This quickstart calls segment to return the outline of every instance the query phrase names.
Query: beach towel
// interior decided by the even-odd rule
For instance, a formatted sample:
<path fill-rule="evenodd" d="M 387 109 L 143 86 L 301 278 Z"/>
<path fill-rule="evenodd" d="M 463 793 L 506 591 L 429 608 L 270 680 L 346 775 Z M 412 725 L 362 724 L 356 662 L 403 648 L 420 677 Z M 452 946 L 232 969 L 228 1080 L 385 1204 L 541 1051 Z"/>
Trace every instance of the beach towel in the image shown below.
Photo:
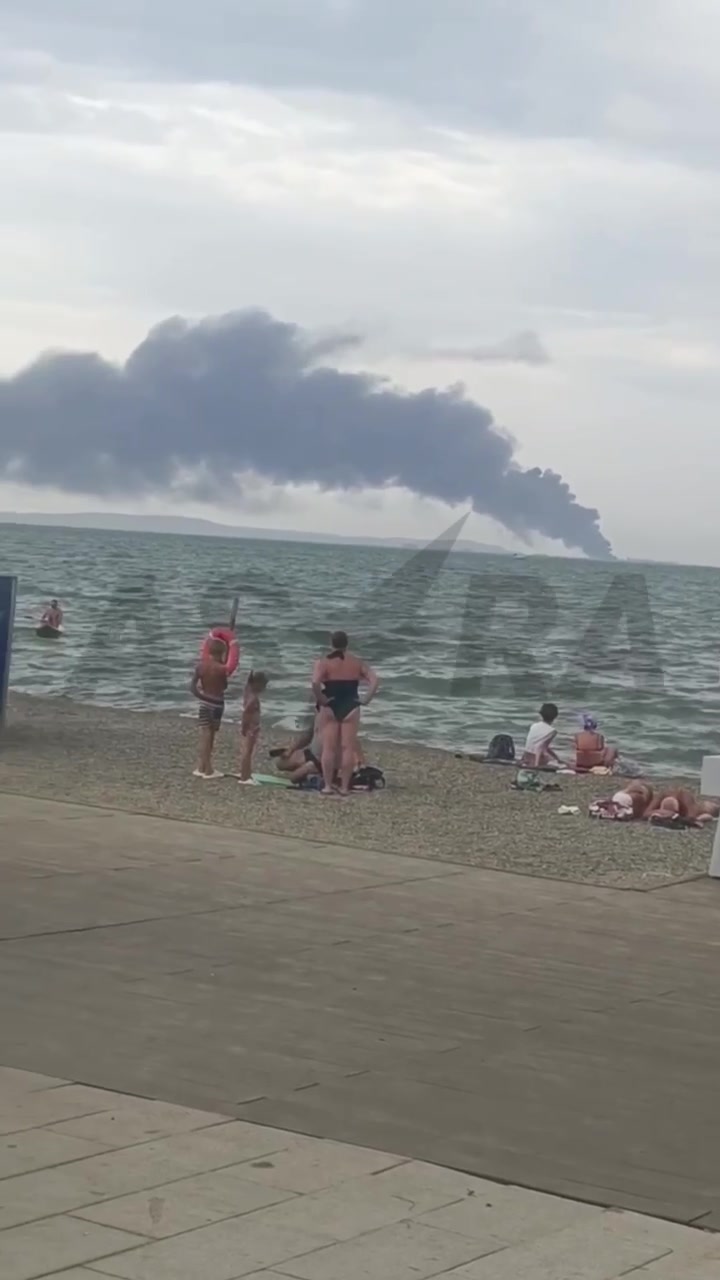
<path fill-rule="evenodd" d="M 678 814 L 670 814 L 658 811 L 650 816 L 648 820 L 649 825 L 670 830 L 679 830 L 702 829 L 703 824 Z"/>

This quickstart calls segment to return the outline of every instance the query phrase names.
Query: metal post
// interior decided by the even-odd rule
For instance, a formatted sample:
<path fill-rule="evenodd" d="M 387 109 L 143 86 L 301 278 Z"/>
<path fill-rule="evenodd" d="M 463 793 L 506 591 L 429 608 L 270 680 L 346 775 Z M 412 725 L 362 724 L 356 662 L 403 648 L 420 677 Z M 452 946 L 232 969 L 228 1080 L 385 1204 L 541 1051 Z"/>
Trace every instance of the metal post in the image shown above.
<path fill-rule="evenodd" d="M 4 725 L 7 701 L 15 612 L 17 578 L 8 576 L 0 576 L 0 728 Z"/>
<path fill-rule="evenodd" d="M 704 757 L 703 762 L 701 780 L 701 792 L 704 796 L 716 798 L 720 797 L 720 755 Z M 720 820 L 716 825 L 716 829 L 709 871 L 709 876 L 720 879 Z"/>

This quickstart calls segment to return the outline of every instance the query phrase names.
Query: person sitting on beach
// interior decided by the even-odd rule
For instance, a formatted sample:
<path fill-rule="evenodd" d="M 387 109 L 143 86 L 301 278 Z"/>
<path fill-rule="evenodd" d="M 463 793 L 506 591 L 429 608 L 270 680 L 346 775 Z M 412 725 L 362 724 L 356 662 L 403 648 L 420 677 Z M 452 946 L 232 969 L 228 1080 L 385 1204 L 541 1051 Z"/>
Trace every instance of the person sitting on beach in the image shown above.
<path fill-rule="evenodd" d="M 331 651 L 315 664 L 312 687 L 316 703 L 320 708 L 320 724 L 323 746 L 322 754 L 323 796 L 336 794 L 335 779 L 339 764 L 340 778 L 339 795 L 349 797 L 351 780 L 356 765 L 361 703 L 359 693 L 359 685 L 364 682 L 368 688 L 362 704 L 367 705 L 375 695 L 379 686 L 378 676 L 363 660 L 349 651 L 349 641 L 346 632 L 336 630 L 331 637 Z"/>
<path fill-rule="evenodd" d="M 616 762 L 618 754 L 617 748 L 607 746 L 604 737 L 598 730 L 597 720 L 591 715 L 584 715 L 583 720 L 583 729 L 574 736 L 575 756 L 575 769 L 579 772 L 589 772 L 595 768 L 605 768 L 612 770 Z"/>
<path fill-rule="evenodd" d="M 556 737 L 557 731 L 554 726 L 559 714 L 557 706 L 552 703 L 546 703 L 540 708 L 539 720 L 531 725 L 521 760 L 521 768 L 560 768 L 563 762 L 554 750 L 552 744 Z"/>
<path fill-rule="evenodd" d="M 56 630 L 61 630 L 63 623 L 63 612 L 57 599 L 53 598 L 48 606 L 45 610 L 42 616 L 40 625 L 50 627 Z"/>
<path fill-rule="evenodd" d="M 268 685 L 268 677 L 264 672 L 251 670 L 248 676 L 243 697 L 243 708 L 241 722 L 241 744 L 239 782 L 244 785 L 257 785 L 252 776 L 252 765 L 254 752 L 259 738 L 261 722 L 261 704 L 260 697 Z"/>
<path fill-rule="evenodd" d="M 322 732 L 318 708 L 311 726 L 305 730 L 285 749 L 274 749 L 269 753 L 274 758 L 278 771 L 287 775 L 291 783 L 297 785 L 312 777 L 322 776 Z M 367 763 L 361 746 L 358 742 L 353 773 L 364 767 Z M 336 785 L 340 775 L 336 774 Z"/>
<path fill-rule="evenodd" d="M 310 726 L 299 734 L 287 748 L 273 749 L 269 754 L 274 758 L 277 770 L 287 775 L 292 783 L 296 784 L 303 781 L 307 778 L 321 775 L 321 764 L 322 742 L 318 721 L 319 713 L 317 708 Z"/>
<path fill-rule="evenodd" d="M 206 657 L 197 664 L 191 682 L 191 693 L 199 702 L 198 713 L 200 745 L 197 765 L 193 775 L 206 780 L 223 776 L 213 768 L 213 756 L 216 738 L 223 718 L 226 691 L 229 677 L 226 659 L 229 648 L 220 640 L 213 640 L 207 646 Z"/>

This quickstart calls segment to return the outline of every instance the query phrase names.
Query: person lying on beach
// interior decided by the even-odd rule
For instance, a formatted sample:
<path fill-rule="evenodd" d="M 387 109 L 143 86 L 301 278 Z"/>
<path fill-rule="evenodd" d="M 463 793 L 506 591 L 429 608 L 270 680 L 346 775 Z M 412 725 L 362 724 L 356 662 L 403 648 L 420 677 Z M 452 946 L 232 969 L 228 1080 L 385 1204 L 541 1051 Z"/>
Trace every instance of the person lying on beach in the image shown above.
<path fill-rule="evenodd" d="M 291 782 L 297 784 L 310 777 L 322 775 L 321 759 L 323 746 L 322 739 L 322 723 L 321 708 L 316 706 L 312 721 L 286 748 L 274 748 L 268 754 L 274 759 L 277 770 L 288 775 Z M 358 741 L 355 759 L 355 770 L 363 768 L 367 762 L 361 746 Z"/>
<path fill-rule="evenodd" d="M 595 768 L 606 768 L 612 770 L 616 762 L 618 754 L 617 748 L 606 745 L 605 738 L 598 730 L 597 720 L 592 715 L 584 715 L 583 720 L 583 729 L 574 736 L 575 756 L 575 769 L 579 772 L 588 772 Z"/>
<path fill-rule="evenodd" d="M 239 777 L 239 782 L 244 785 L 256 785 L 252 775 L 252 765 L 254 752 L 259 738 L 261 722 L 261 695 L 268 686 L 268 678 L 264 672 L 251 670 L 246 683 L 243 698 L 243 708 L 241 720 L 241 743 Z"/>
<path fill-rule="evenodd" d="M 618 820 L 645 820 L 655 825 L 702 826 L 716 819 L 720 813 L 720 802 L 715 800 L 701 800 L 689 789 L 679 787 L 662 790 L 655 794 L 653 787 L 645 781 L 633 780 L 622 790 L 610 797 L 592 802 L 589 809 L 590 816 Z"/>
<path fill-rule="evenodd" d="M 559 714 L 557 706 L 551 703 L 545 703 L 540 709 L 538 721 L 531 725 L 527 738 L 520 764 L 522 768 L 559 768 L 564 763 L 552 747 L 557 731 L 554 726 Z"/>
<path fill-rule="evenodd" d="M 689 789 L 681 787 L 675 787 L 660 792 L 652 798 L 643 815 L 646 820 L 652 823 L 659 823 L 668 820 L 679 820 L 683 823 L 699 826 L 703 826 L 717 819 L 720 812 L 720 802 L 713 800 L 702 800 Z"/>
<path fill-rule="evenodd" d="M 589 807 L 589 817 L 626 821 L 642 820 L 653 800 L 653 789 L 650 784 L 639 780 L 633 780 L 624 789 L 617 792 L 612 796 L 592 801 Z"/>
<path fill-rule="evenodd" d="M 60 607 L 57 599 L 53 598 L 43 614 L 40 623 L 41 626 L 48 626 L 56 630 L 61 629 L 63 624 L 63 612 Z"/>
<path fill-rule="evenodd" d="M 194 776 L 208 780 L 223 776 L 213 769 L 213 756 L 216 739 L 223 718 L 228 680 L 227 647 L 221 640 L 212 640 L 207 647 L 207 656 L 197 664 L 191 682 L 191 693 L 198 700 L 199 744 L 199 754 Z"/>
<path fill-rule="evenodd" d="M 323 746 L 322 754 L 323 796 L 336 795 L 335 778 L 339 766 L 340 778 L 339 796 L 349 797 L 351 780 L 356 765 L 361 705 L 368 705 L 378 691 L 379 679 L 375 672 L 360 658 L 349 651 L 349 639 L 344 631 L 335 631 L 331 637 L 331 651 L 315 664 L 312 683 L 314 698 L 320 709 L 320 724 Z M 361 683 L 366 684 L 367 690 L 361 704 L 359 689 Z"/>

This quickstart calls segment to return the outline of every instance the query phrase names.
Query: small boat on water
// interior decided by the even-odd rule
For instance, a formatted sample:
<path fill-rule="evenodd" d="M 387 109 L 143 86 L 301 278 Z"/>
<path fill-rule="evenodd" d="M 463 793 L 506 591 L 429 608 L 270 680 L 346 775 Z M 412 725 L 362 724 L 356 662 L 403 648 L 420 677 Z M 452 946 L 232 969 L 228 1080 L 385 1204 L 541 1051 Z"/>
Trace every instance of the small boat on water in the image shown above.
<path fill-rule="evenodd" d="M 64 634 L 64 630 L 62 626 L 58 627 L 54 627 L 47 623 L 43 623 L 37 627 L 35 633 L 38 638 L 45 639 L 60 639 Z"/>

